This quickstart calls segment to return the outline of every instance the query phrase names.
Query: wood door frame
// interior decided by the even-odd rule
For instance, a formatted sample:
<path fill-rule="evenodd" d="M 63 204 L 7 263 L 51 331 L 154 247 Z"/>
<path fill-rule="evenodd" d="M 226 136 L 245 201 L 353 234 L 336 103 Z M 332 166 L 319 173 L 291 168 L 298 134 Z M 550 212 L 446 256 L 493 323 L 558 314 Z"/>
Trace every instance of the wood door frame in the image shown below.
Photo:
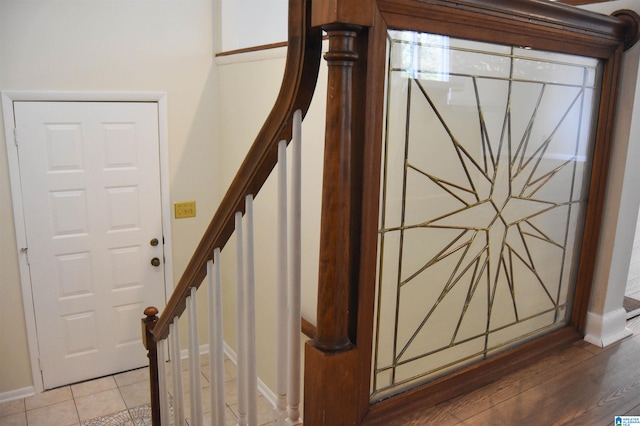
<path fill-rule="evenodd" d="M 158 107 L 158 125 L 161 207 L 165 261 L 163 265 L 165 277 L 165 301 L 173 290 L 173 281 L 171 221 L 171 212 L 169 192 L 169 160 L 167 92 L 74 92 L 2 91 L 1 95 L 12 200 L 22 295 L 33 385 L 35 393 L 44 392 L 44 385 L 39 362 L 39 349 L 30 273 L 26 253 L 21 249 L 26 247 L 26 224 L 24 218 L 24 207 L 22 201 L 22 184 L 20 176 L 18 152 L 16 141 L 14 108 L 12 103 L 21 101 L 42 102 L 143 102 L 156 103 Z"/>

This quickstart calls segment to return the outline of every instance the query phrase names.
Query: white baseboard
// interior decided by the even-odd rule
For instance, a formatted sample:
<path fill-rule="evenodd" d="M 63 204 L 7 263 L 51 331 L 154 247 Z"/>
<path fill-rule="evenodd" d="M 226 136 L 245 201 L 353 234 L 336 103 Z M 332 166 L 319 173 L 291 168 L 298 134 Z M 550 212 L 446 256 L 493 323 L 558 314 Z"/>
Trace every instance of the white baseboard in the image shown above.
<path fill-rule="evenodd" d="M 277 397 L 273 391 L 258 377 L 257 382 L 258 390 L 263 397 L 274 407 L 276 406 Z M 231 361 L 237 366 L 237 357 L 235 351 L 224 341 L 224 353 L 227 357 Z M 199 350 L 200 355 L 205 355 L 209 353 L 209 344 L 200 345 Z M 181 358 L 184 359 L 188 358 L 188 349 L 183 349 L 180 353 Z"/>
<path fill-rule="evenodd" d="M 14 400 L 24 398 L 35 395 L 35 390 L 33 386 L 26 387 L 9 391 L 0 393 L 0 403 L 8 402 Z"/>
<path fill-rule="evenodd" d="M 587 314 L 586 331 L 585 341 L 600 347 L 606 347 L 631 335 L 632 331 L 626 328 L 626 310 L 622 307 L 602 315 L 590 312 Z"/>
<path fill-rule="evenodd" d="M 274 407 L 276 406 L 277 397 L 273 391 L 258 377 L 257 382 L 258 389 L 261 395 Z M 237 357 L 235 351 L 224 341 L 224 352 L 227 357 L 237 366 Z"/>

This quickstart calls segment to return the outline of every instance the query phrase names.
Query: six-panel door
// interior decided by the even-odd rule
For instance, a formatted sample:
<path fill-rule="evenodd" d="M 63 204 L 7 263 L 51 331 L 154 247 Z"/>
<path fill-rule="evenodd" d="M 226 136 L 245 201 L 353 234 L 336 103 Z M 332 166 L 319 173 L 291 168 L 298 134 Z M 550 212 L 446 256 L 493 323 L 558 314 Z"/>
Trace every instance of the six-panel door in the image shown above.
<path fill-rule="evenodd" d="M 162 264 L 163 257 L 157 104 L 138 102 L 15 102 L 14 106 L 31 279 L 36 320 L 41 367 L 45 389 L 130 369 L 145 365 L 147 361 L 140 339 L 140 316 L 146 305 L 164 306 L 165 279 Z M 153 257 L 161 261 L 159 267 L 151 264 Z"/>

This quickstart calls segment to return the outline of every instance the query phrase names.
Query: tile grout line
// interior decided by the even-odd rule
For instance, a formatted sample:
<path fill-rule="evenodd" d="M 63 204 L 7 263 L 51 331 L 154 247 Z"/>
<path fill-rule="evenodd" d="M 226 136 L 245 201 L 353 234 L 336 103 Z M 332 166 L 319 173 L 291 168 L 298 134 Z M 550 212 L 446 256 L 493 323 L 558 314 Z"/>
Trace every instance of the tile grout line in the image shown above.
<path fill-rule="evenodd" d="M 80 418 L 79 412 L 75 396 L 73 392 L 73 389 L 69 386 L 76 414 L 76 416 L 78 420 L 78 425 L 82 426 L 82 422 Z M 27 426 L 29 426 L 28 423 L 27 421 Z"/>
<path fill-rule="evenodd" d="M 124 405 L 124 410 L 83 420 L 80 416 L 80 411 L 78 403 L 78 399 L 103 392 L 109 391 L 109 389 L 103 389 L 84 395 L 78 387 L 75 393 L 71 384 L 58 389 L 68 388 L 68 392 L 69 397 L 73 402 L 75 417 L 74 425 L 87 426 L 95 426 L 113 424 L 108 422 L 118 421 L 122 422 L 126 425 L 139 426 L 147 423 L 146 419 L 149 415 L 150 406 L 148 402 L 144 404 L 130 408 L 123 392 L 124 387 L 144 382 L 144 380 L 135 380 L 131 383 L 123 379 L 121 384 L 116 378 L 117 374 L 94 379 L 95 380 L 103 379 L 109 377 L 113 382 Z M 22 414 L 24 417 L 25 424 L 30 425 L 27 415 L 28 411 L 35 410 L 48 407 L 69 400 L 49 403 L 40 407 L 36 407 L 31 410 L 27 410 L 27 405 L 26 398 L 21 398 L 20 411 L 13 414 Z M 231 416 L 231 420 L 237 420 L 236 414 L 234 410 L 234 405 L 225 400 L 225 405 L 226 417 Z M 204 387 L 211 386 L 211 381 L 203 369 L 201 369 Z M 233 380 L 233 377 L 227 381 Z"/>
<path fill-rule="evenodd" d="M 133 426 L 134 421 L 130 411 L 130 409 L 120 387 L 120 386 L 114 375 L 114 376 L 112 376 L 117 388 L 121 398 L 124 404 L 126 409 L 127 415 Z"/>

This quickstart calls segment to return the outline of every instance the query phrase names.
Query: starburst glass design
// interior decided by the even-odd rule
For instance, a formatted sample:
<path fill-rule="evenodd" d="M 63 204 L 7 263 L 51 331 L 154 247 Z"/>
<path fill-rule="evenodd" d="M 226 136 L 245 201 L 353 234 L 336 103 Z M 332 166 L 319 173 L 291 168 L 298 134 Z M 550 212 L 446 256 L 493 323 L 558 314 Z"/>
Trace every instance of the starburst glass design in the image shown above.
<path fill-rule="evenodd" d="M 599 64 L 596 59 L 455 39 L 437 35 L 390 30 L 385 139 L 382 170 L 376 337 L 371 399 L 376 400 L 460 368 L 565 325 L 570 313 L 585 209 L 599 85 Z"/>

